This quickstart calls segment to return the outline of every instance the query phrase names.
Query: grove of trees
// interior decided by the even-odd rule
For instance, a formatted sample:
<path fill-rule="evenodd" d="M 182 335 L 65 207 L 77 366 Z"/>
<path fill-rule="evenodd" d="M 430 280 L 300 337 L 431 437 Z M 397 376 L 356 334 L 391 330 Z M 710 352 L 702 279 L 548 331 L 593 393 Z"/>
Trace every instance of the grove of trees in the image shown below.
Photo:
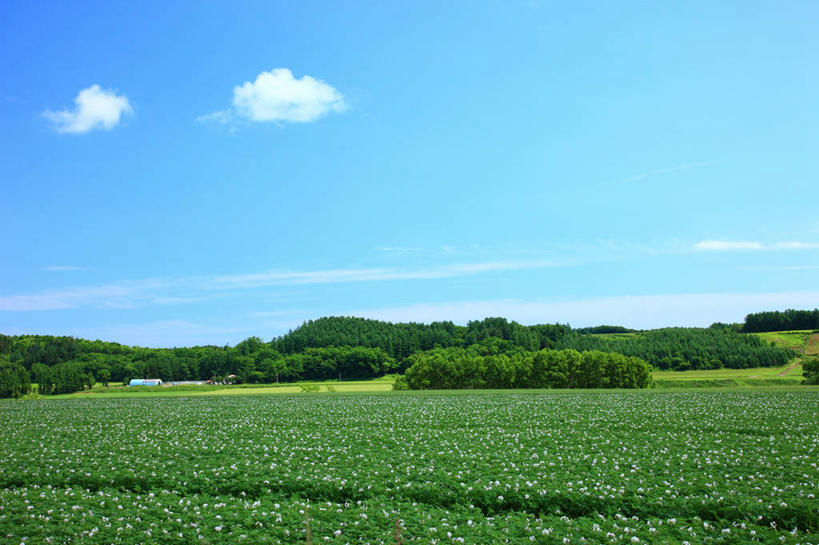
<path fill-rule="evenodd" d="M 803 367 L 803 372 L 805 383 L 814 385 L 819 384 L 819 356 L 809 356 L 804 358 L 802 363 Z"/>
<path fill-rule="evenodd" d="M 782 312 L 778 311 L 772 311 L 747 314 L 741 331 L 748 333 L 755 332 L 781 331 L 794 330 L 815 330 L 819 329 L 819 309 L 809 310 L 799 310 L 789 309 Z"/>
<path fill-rule="evenodd" d="M 492 388 L 645 388 L 651 383 L 651 367 L 642 359 L 609 352 L 587 351 L 582 353 L 572 349 L 558 350 L 546 349 L 534 352 L 519 351 L 508 353 L 482 355 L 478 350 L 458 348 L 447 348 L 415 353 L 409 359 L 411 363 L 403 377 L 409 389 L 469 389 Z"/>
<path fill-rule="evenodd" d="M 10 362 L 6 356 L 0 354 L 0 398 L 18 398 L 29 393 L 31 389 L 30 375 L 23 366 L 17 363 Z"/>

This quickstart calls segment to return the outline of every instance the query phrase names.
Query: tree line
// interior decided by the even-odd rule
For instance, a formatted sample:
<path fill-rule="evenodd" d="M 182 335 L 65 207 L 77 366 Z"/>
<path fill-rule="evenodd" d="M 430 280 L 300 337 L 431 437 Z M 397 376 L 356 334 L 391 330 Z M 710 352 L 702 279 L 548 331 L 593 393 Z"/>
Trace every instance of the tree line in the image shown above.
<path fill-rule="evenodd" d="M 306 322 L 289 333 L 267 342 L 252 336 L 234 346 L 203 346 L 182 348 L 154 349 L 67 337 L 30 335 L 12 336 L 0 335 L 0 374 L 9 386 L 0 392 L 23 396 L 34 382 L 42 395 L 65 393 L 91 387 L 96 383 L 127 382 L 133 378 L 157 378 L 168 381 L 223 379 L 231 374 L 234 382 L 285 382 L 333 379 L 348 380 L 374 378 L 390 372 L 401 373 L 416 363 L 412 356 L 438 349 L 471 350 L 485 357 L 504 355 L 517 359 L 519 353 L 533 353 L 548 349 L 608 352 L 641 359 L 661 369 L 697 369 L 757 367 L 782 365 L 793 356 L 792 352 L 768 345 L 756 336 L 742 334 L 731 324 L 715 324 L 709 328 L 669 328 L 638 332 L 617 326 L 602 326 L 573 330 L 569 325 L 553 324 L 526 326 L 501 318 L 488 318 L 459 326 L 451 322 L 417 323 L 392 323 L 351 317 L 328 317 Z"/>
<path fill-rule="evenodd" d="M 758 332 L 780 331 L 795 330 L 815 330 L 819 329 L 819 309 L 809 310 L 799 310 L 789 309 L 784 311 L 773 311 L 754 313 L 747 315 L 742 326 L 742 331 L 747 333 Z"/>
<path fill-rule="evenodd" d="M 415 353 L 409 357 L 410 364 L 404 376 L 398 379 L 397 388 L 425 389 L 542 388 L 645 388 L 651 383 L 651 367 L 642 359 L 615 353 L 594 350 L 581 353 L 573 349 L 555 350 L 548 349 L 532 352 L 515 351 L 510 353 L 482 354 L 480 350 L 457 348 L 443 348 Z"/>

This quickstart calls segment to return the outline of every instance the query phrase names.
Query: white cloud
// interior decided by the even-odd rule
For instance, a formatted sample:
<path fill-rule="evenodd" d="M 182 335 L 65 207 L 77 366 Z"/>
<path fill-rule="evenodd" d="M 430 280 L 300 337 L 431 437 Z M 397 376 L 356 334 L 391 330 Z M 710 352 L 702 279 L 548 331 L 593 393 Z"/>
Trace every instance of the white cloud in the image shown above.
<path fill-rule="evenodd" d="M 568 263 L 545 261 L 497 261 L 488 262 L 447 265 L 418 269 L 381 268 L 367 269 L 336 269 L 316 271 L 273 271 L 249 274 L 224 276 L 213 278 L 210 282 L 216 288 L 237 287 L 257 287 L 292 284 L 357 283 L 361 282 L 407 280 L 440 279 L 497 271 L 512 270 L 527 270 L 568 266 Z"/>
<path fill-rule="evenodd" d="M 315 121 L 328 113 L 344 111 L 347 107 L 345 100 L 340 92 L 325 82 L 307 75 L 296 79 L 288 68 L 277 68 L 267 72 L 261 72 L 253 82 L 247 82 L 234 88 L 233 95 L 233 105 L 231 109 L 217 111 L 195 118 L 200 122 L 214 122 L 222 124 L 230 124 L 235 117 L 253 122 L 275 122 L 306 123 Z"/>
<path fill-rule="evenodd" d="M 713 251 L 753 250 L 759 250 L 766 249 L 764 245 L 758 242 L 752 241 L 736 241 L 714 240 L 699 241 L 692 247 L 696 250 Z"/>
<path fill-rule="evenodd" d="M 698 242 L 693 245 L 693 249 L 705 251 L 726 251 L 749 250 L 794 250 L 815 249 L 819 248 L 819 243 L 799 241 L 784 241 L 768 245 L 755 241 L 737 241 L 715 240 L 708 240 Z"/>
<path fill-rule="evenodd" d="M 164 320 L 145 323 L 107 325 L 90 329 L 79 329 L 68 331 L 71 335 L 82 338 L 100 338 L 110 341 L 119 342 L 130 345 L 165 348 L 200 345 L 221 344 L 231 341 L 234 343 L 255 333 L 248 333 L 243 327 L 195 323 L 183 320 Z"/>
<path fill-rule="evenodd" d="M 424 280 L 450 278 L 499 271 L 539 269 L 571 265 L 567 263 L 543 261 L 497 261 L 476 263 L 455 264 L 415 269 L 387 268 L 357 269 L 336 269 L 309 271 L 288 271 L 276 270 L 248 274 L 161 279 L 148 279 L 105 285 L 67 288 L 56 290 L 45 290 L 38 293 L 0 296 L 0 311 L 32 311 L 55 310 L 86 307 L 99 308 L 130 308 L 154 304 L 180 304 L 197 302 L 218 293 L 274 286 L 286 286 L 316 284 L 353 283 L 406 280 Z"/>
<path fill-rule="evenodd" d="M 155 297 L 172 284 L 161 281 L 147 279 L 140 281 L 106 285 L 73 287 L 61 289 L 46 290 L 33 294 L 21 294 L 5 296 L 0 296 L 0 311 L 20 312 L 71 309 L 87 307 L 106 308 L 132 308 L 140 305 L 143 301 Z"/>
<path fill-rule="evenodd" d="M 776 247 L 780 249 L 815 249 L 819 248 L 819 243 L 815 243 L 798 241 L 786 241 L 777 243 Z"/>
<path fill-rule="evenodd" d="M 578 300 L 541 299 L 535 300 L 489 300 L 425 303 L 398 307 L 350 311 L 343 314 L 396 322 L 429 322 L 451 320 L 457 324 L 492 316 L 501 316 L 524 324 L 569 323 L 575 328 L 604 324 L 614 324 L 639 329 L 647 329 L 668 326 L 707 326 L 714 322 L 740 322 L 747 313 L 769 310 L 782 310 L 788 308 L 813 308 L 819 306 L 819 292 L 784 292 L 780 293 L 735 294 L 689 294 L 617 296 Z"/>
<path fill-rule="evenodd" d="M 120 123 L 123 116 L 133 114 L 133 110 L 126 96 L 109 89 L 103 90 L 96 84 L 81 90 L 75 99 L 75 110 L 45 111 L 41 114 L 51 122 L 57 132 L 79 134 L 98 129 L 110 130 Z"/>
<path fill-rule="evenodd" d="M 788 266 L 766 265 L 761 266 L 749 266 L 739 267 L 739 270 L 754 271 L 788 272 L 793 272 L 815 270 L 819 269 L 819 265 L 796 265 Z"/>
<path fill-rule="evenodd" d="M 682 164 L 660 169 L 645 172 L 635 175 L 610 182 L 607 184 L 616 184 L 640 181 L 653 176 L 670 173 L 682 170 L 685 170 L 718 164 L 721 162 L 719 161 L 706 161 L 704 162 L 698 162 Z"/>
<path fill-rule="evenodd" d="M 196 122 L 207 123 L 215 123 L 227 125 L 233 122 L 233 117 L 232 110 L 229 109 L 225 110 L 220 110 L 194 118 Z"/>

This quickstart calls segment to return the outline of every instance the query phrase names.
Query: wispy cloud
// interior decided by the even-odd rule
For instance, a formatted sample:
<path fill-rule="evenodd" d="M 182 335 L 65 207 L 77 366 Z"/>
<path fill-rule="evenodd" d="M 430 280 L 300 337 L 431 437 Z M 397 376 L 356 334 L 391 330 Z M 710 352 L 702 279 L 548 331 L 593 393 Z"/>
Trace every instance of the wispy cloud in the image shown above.
<path fill-rule="evenodd" d="M 815 249 L 819 248 L 819 243 L 814 242 L 794 241 L 785 241 L 768 244 L 756 241 L 740 241 L 718 240 L 704 240 L 694 244 L 692 248 L 699 251 L 736 251 L 759 250 L 796 250 Z"/>
<path fill-rule="evenodd" d="M 102 308 L 129 308 L 154 304 L 178 304 L 196 302 L 219 293 L 275 286 L 346 283 L 381 282 L 404 280 L 432 280 L 504 271 L 537 269 L 568 266 L 571 262 L 535 261 L 509 261 L 454 264 L 412 269 L 390 268 L 334 269 L 310 271 L 288 271 L 276 270 L 246 274 L 163 279 L 150 279 L 98 286 L 91 286 L 42 291 L 34 294 L 19 294 L 0 297 L 0 311 L 31 311 L 56 310 L 85 307 Z"/>
<path fill-rule="evenodd" d="M 329 315 L 357 316 L 394 322 L 414 322 L 451 321 L 461 324 L 491 316 L 501 316 L 524 324 L 553 323 L 569 323 L 576 328 L 604 324 L 616 324 L 639 329 L 649 329 L 667 326 L 707 326 L 714 322 L 740 322 L 747 313 L 769 310 L 819 307 L 819 291 L 769 293 L 711 293 L 617 296 L 582 299 L 547 298 L 531 300 L 509 299 L 432 302 L 393 307 L 360 309 L 351 308 L 322 311 L 295 309 L 250 312 L 224 319 L 221 323 L 202 323 L 185 320 L 163 320 L 144 323 L 117 323 L 94 327 L 65 328 L 57 332 L 50 330 L 44 333 L 103 339 L 141 346 L 164 347 L 216 344 L 233 344 L 254 334 L 267 339 L 287 332 L 307 320 Z M 32 332 L 10 330 L 11 334 Z"/>
<path fill-rule="evenodd" d="M 182 320 L 163 320 L 141 323 L 113 324 L 91 329 L 83 328 L 72 330 L 68 334 L 83 338 L 98 338 L 138 346 L 161 347 L 175 347 L 216 344 L 221 345 L 232 341 L 233 345 L 239 340 L 256 333 L 249 333 L 246 327 L 232 325 L 228 326 L 220 324 L 205 324 Z"/>
<path fill-rule="evenodd" d="M 421 253 L 424 251 L 422 249 L 417 247 L 401 246 L 379 246 L 374 249 L 380 252 L 396 254 L 398 255 L 409 254 Z"/>
<path fill-rule="evenodd" d="M 288 68 L 277 68 L 267 72 L 261 72 L 253 82 L 247 82 L 234 88 L 231 108 L 216 111 L 196 118 L 197 122 L 226 124 L 230 124 L 237 119 L 252 122 L 304 123 L 313 122 L 330 113 L 342 112 L 347 109 L 347 104 L 342 94 L 332 86 L 320 80 L 307 75 L 297 79 Z"/>
<path fill-rule="evenodd" d="M 695 243 L 692 247 L 696 250 L 711 251 L 723 251 L 746 250 L 761 250 L 765 248 L 763 244 L 753 241 L 736 241 L 714 240 L 706 240 Z"/>
<path fill-rule="evenodd" d="M 739 267 L 738 270 L 751 271 L 760 271 L 783 272 L 793 272 L 815 270 L 819 270 L 819 265 L 795 265 L 789 266 L 785 265 L 781 266 L 777 265 L 763 265 L 759 266 L 747 266 Z"/>
<path fill-rule="evenodd" d="M 613 184 L 636 182 L 655 176 L 672 173 L 678 171 L 692 169 L 719 164 L 722 162 L 713 160 L 712 161 L 696 162 L 681 164 L 665 168 L 648 171 L 635 175 L 608 182 L 606 183 Z"/>
<path fill-rule="evenodd" d="M 173 284 L 169 282 L 147 279 L 139 281 L 134 281 L 96 286 L 84 286 L 60 289 L 46 290 L 33 294 L 20 294 L 5 296 L 0 296 L 0 311 L 35 311 L 58 310 L 87 307 L 106 308 L 133 308 L 156 296 Z"/>
<path fill-rule="evenodd" d="M 81 134 L 100 129 L 105 130 L 111 130 L 120 123 L 121 119 L 125 116 L 133 114 L 133 110 L 127 97 L 110 89 L 103 89 L 96 84 L 80 91 L 75 99 L 75 107 L 72 111 L 67 109 L 56 111 L 46 110 L 41 114 L 44 118 L 50 121 L 57 132 L 66 133 Z"/>
<path fill-rule="evenodd" d="M 233 122 L 233 115 L 231 110 L 220 110 L 196 117 L 194 121 L 202 123 L 214 123 L 227 125 Z"/>
<path fill-rule="evenodd" d="M 57 272 L 80 271 L 84 271 L 85 269 L 84 267 L 63 265 L 53 265 L 49 266 L 43 267 L 43 270 L 48 271 Z"/>
<path fill-rule="evenodd" d="M 781 242 L 776 244 L 776 248 L 783 249 L 819 249 L 819 243 L 815 242 L 789 241 Z"/>
<path fill-rule="evenodd" d="M 603 324 L 616 324 L 639 329 L 647 329 L 668 326 L 707 326 L 714 322 L 741 322 L 745 315 L 752 312 L 790 308 L 813 308 L 819 306 L 819 292 L 784 292 L 780 293 L 720 293 L 619 296 L 572 300 L 549 299 L 527 300 L 510 299 L 439 302 L 425 303 L 396 307 L 354 310 L 345 314 L 395 322 L 427 322 L 449 320 L 460 323 L 491 316 L 501 316 L 526 324 L 549 323 L 571 323 L 575 328 Z"/>

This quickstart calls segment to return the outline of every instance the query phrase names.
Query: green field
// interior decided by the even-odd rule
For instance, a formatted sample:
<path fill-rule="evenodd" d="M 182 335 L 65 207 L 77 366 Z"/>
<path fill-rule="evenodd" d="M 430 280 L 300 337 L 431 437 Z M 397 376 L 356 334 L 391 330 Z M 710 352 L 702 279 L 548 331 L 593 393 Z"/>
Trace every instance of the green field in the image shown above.
<path fill-rule="evenodd" d="M 119 383 L 112 383 L 105 387 L 98 383 L 91 389 L 73 393 L 48 397 L 52 399 L 80 398 L 85 399 L 108 398 L 182 397 L 193 396 L 283 394 L 301 393 L 305 391 L 303 386 L 319 388 L 315 392 L 324 393 L 382 392 L 391 390 L 395 377 L 389 375 L 377 379 L 358 381 L 329 381 L 271 384 L 206 385 L 163 386 L 155 387 L 126 387 Z"/>
<path fill-rule="evenodd" d="M 819 394 L 815 388 L 787 391 L 478 392 L 196 397 L 125 399 L 48 399 L 0 403 L 4 429 L 0 439 L 0 533 L 5 543 L 304 543 L 307 517 L 314 543 L 393 543 L 397 520 L 402 543 L 819 543 L 817 444 L 819 433 Z"/>
<path fill-rule="evenodd" d="M 781 386 L 797 386 L 803 382 L 802 368 L 795 359 L 782 367 L 735 369 L 726 368 L 711 370 L 679 371 L 667 371 L 655 370 L 652 374 L 655 388 L 680 387 L 694 388 L 699 387 L 730 387 Z"/>
<path fill-rule="evenodd" d="M 803 352 L 814 333 L 809 330 L 795 330 L 793 331 L 767 332 L 763 333 L 753 333 L 757 336 L 769 343 L 773 343 L 777 346 L 794 350 L 798 352 Z M 819 340 L 819 335 L 817 335 L 815 340 Z"/>

